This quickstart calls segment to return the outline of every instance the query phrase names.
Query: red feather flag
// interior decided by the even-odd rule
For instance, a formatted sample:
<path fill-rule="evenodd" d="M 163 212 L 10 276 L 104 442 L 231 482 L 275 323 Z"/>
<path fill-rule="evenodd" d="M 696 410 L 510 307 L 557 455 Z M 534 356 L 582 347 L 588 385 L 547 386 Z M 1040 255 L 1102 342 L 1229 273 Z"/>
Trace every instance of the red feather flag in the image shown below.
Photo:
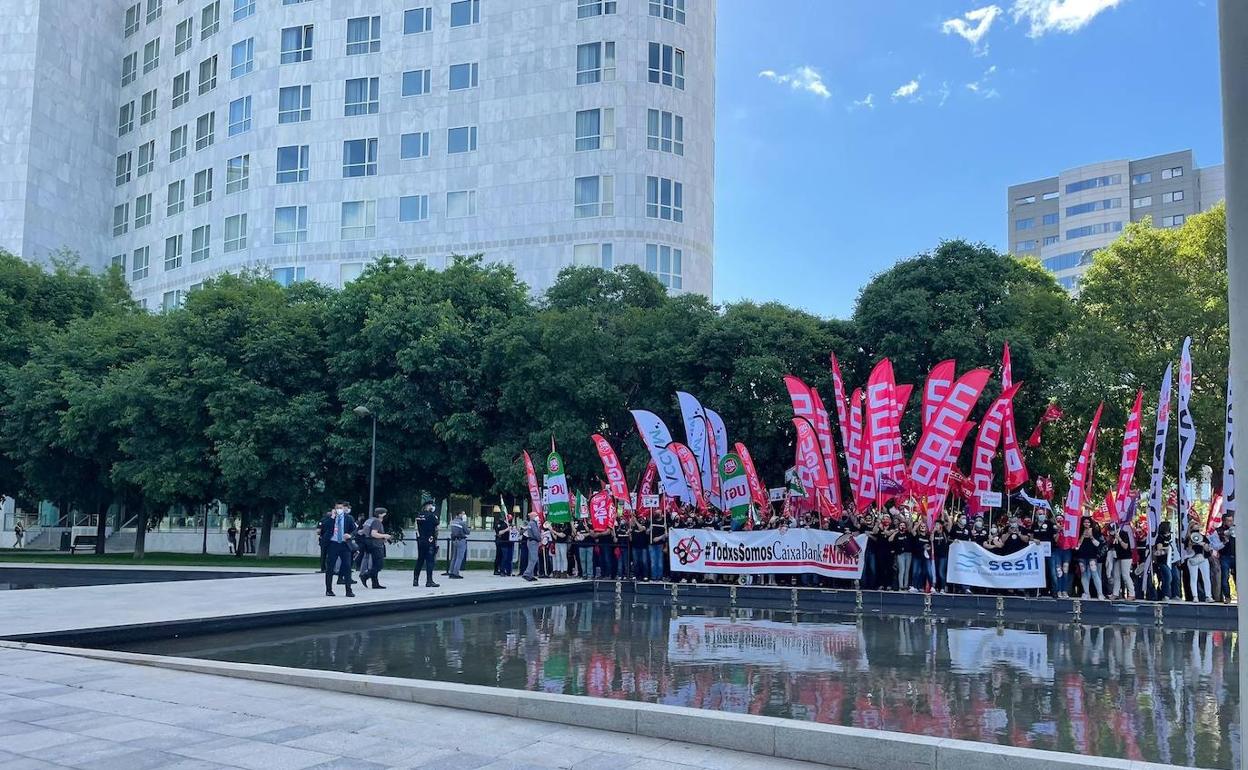
<path fill-rule="evenodd" d="M 1055 422 L 1059 420 L 1065 415 L 1056 403 L 1049 403 L 1028 440 L 1027 445 L 1032 448 L 1040 446 L 1042 438 L 1041 434 L 1044 425 L 1049 422 Z"/>

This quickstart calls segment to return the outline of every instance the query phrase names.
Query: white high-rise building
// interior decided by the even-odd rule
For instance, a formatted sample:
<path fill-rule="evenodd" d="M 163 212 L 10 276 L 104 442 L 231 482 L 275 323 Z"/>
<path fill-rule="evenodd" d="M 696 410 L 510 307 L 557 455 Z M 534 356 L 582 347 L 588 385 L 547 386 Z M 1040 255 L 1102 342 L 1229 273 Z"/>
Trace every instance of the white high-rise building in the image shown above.
<path fill-rule="evenodd" d="M 452 254 L 484 253 L 486 260 L 507 262 L 536 292 L 545 289 L 564 266 L 639 264 L 674 290 L 711 295 L 713 282 L 715 5 L 711 0 L 7 0 L 0 75 L 10 108 L 0 116 L 6 162 L 0 166 L 0 247 L 37 260 L 65 247 L 92 265 L 122 264 L 136 297 L 154 308 L 179 303 L 185 292 L 216 273 L 253 268 L 268 270 L 280 281 L 315 280 L 337 287 L 357 276 L 371 259 L 390 254 L 442 268 Z"/>

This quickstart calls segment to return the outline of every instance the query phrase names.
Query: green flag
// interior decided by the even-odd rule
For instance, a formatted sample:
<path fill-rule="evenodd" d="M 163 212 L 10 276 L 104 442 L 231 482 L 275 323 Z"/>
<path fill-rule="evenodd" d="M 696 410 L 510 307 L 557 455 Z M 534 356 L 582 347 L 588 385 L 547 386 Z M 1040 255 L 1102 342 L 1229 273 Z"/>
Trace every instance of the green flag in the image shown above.
<path fill-rule="evenodd" d="M 547 459 L 544 489 L 545 495 L 545 510 L 547 522 L 555 523 L 567 523 L 571 520 L 568 489 L 562 458 L 556 451 L 552 451 Z"/>
<path fill-rule="evenodd" d="M 748 480 L 744 466 L 739 456 L 734 453 L 728 453 L 719 460 L 719 473 L 721 481 L 721 493 L 723 506 L 731 512 L 734 522 L 743 526 L 748 519 L 750 504 L 750 492 Z"/>

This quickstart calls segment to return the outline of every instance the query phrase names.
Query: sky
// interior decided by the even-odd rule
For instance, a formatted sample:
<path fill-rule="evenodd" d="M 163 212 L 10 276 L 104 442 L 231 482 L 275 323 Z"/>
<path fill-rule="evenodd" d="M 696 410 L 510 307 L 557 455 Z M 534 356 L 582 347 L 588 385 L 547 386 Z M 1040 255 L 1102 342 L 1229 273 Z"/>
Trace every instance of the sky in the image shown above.
<path fill-rule="evenodd" d="M 961 238 L 1005 250 L 1007 187 L 1090 162 L 1145 156 L 1191 148 L 1200 167 L 1223 162 L 1216 8 L 1214 0 L 997 0 L 996 5 L 980 0 L 719 0 L 717 38 L 715 302 L 778 301 L 827 317 L 849 317 L 861 286 L 897 261 L 935 248 L 942 240 Z"/>

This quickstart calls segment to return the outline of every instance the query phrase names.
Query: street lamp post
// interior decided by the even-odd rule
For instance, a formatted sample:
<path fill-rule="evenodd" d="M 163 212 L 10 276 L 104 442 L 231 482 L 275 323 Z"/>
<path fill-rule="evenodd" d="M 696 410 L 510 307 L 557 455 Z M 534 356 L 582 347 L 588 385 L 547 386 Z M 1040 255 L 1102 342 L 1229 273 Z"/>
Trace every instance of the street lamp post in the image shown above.
<path fill-rule="evenodd" d="M 369 409 L 363 406 L 356 406 L 353 411 L 357 416 L 372 419 L 372 437 L 370 457 L 370 466 L 368 507 L 365 516 L 371 516 L 374 509 L 375 472 L 376 450 L 377 420 L 376 415 L 372 413 Z"/>

